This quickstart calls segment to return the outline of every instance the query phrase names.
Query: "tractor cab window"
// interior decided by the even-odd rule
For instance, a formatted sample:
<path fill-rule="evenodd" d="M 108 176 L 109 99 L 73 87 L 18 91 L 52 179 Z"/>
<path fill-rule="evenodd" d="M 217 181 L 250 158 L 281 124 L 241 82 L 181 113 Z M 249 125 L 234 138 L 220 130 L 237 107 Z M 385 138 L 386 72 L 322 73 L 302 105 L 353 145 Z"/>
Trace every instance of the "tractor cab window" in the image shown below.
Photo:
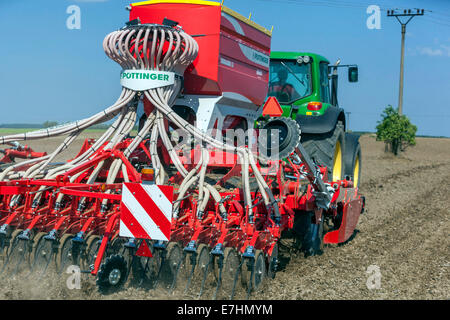
<path fill-rule="evenodd" d="M 330 91 L 329 86 L 328 67 L 328 63 L 324 62 L 320 63 L 320 86 L 322 102 L 325 103 L 330 103 Z"/>
<path fill-rule="evenodd" d="M 288 104 L 307 96 L 312 93 L 311 76 L 311 64 L 299 64 L 293 60 L 292 61 L 272 60 L 270 67 L 269 96 L 273 96 L 277 98 L 280 103 Z"/>

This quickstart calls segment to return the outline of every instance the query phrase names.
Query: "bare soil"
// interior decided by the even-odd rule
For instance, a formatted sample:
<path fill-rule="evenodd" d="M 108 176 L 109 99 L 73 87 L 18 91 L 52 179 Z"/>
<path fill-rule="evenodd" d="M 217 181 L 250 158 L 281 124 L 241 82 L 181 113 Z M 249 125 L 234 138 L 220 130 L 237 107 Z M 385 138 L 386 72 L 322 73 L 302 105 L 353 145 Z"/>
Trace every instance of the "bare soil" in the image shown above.
<path fill-rule="evenodd" d="M 376 141 L 373 136 L 367 135 L 361 138 L 363 156 L 361 193 L 366 196 L 366 210 L 359 220 L 357 235 L 346 245 L 326 247 L 323 255 L 306 258 L 299 254 L 283 256 L 284 266 L 274 280 L 268 280 L 262 292 L 252 295 L 251 299 L 280 299 L 284 300 L 303 299 L 450 299 L 450 139 L 417 138 L 417 145 L 396 157 L 385 153 L 383 144 Z M 196 299 L 196 294 L 185 295 L 179 294 L 169 295 L 163 290 L 145 290 L 127 287 L 122 292 L 108 296 L 99 295 L 92 280 L 82 279 L 81 290 L 69 290 L 66 285 L 67 275 L 38 280 L 30 278 L 3 276 L 0 282 L 0 299 Z M 366 272 L 371 265 L 378 265 L 381 276 L 380 289 L 369 289 L 367 283 L 371 273 Z M 28 143 L 37 151 L 52 151 L 60 140 Z M 67 152 L 73 154 L 82 145 L 80 140 Z"/>

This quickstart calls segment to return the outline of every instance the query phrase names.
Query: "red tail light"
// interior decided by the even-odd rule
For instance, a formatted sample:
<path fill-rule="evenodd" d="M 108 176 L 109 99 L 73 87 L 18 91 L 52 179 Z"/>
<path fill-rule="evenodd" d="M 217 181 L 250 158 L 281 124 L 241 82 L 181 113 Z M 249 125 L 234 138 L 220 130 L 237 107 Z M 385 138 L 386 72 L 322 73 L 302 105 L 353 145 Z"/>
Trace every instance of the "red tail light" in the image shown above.
<path fill-rule="evenodd" d="M 322 103 L 320 102 L 310 102 L 309 104 L 308 102 L 307 108 L 308 110 L 313 111 L 318 111 L 322 109 Z"/>

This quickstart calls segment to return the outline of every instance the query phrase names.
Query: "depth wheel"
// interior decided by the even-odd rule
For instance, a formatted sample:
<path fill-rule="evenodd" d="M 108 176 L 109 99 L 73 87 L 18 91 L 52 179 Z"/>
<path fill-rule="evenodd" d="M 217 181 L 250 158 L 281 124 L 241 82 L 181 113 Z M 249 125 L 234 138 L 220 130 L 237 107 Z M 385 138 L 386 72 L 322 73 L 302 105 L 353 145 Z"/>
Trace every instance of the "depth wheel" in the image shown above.
<path fill-rule="evenodd" d="M 122 256 L 118 255 L 113 255 L 108 257 L 101 266 L 97 275 L 96 284 L 99 292 L 105 295 L 114 293 L 120 290 L 127 278 L 128 269 L 126 260 Z"/>

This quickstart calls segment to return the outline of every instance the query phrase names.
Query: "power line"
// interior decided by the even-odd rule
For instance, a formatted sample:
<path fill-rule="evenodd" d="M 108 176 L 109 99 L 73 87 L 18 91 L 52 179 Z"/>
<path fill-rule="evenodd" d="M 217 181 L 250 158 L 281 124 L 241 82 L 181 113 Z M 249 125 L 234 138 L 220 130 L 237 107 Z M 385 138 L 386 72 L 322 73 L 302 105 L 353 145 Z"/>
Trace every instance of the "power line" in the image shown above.
<path fill-rule="evenodd" d="M 427 114 L 412 114 L 408 113 L 408 116 L 411 117 L 433 118 L 450 118 L 450 115 L 441 114 L 437 115 Z M 381 113 L 362 112 L 358 111 L 352 111 L 352 114 L 359 115 L 374 117 L 380 117 L 381 115 Z"/>
<path fill-rule="evenodd" d="M 366 8 L 374 3 L 367 2 L 364 3 L 360 2 L 356 3 L 352 2 L 344 1 L 335 2 L 331 0 L 322 0 L 318 1 L 306 0 L 257 0 L 257 1 L 269 3 L 284 3 L 293 5 L 306 6 L 324 7 L 335 8 L 347 9 L 358 8 Z M 426 21 L 438 25 L 450 27 L 450 14 L 443 13 L 430 10 L 426 9 L 420 9 L 427 13 L 429 13 L 431 16 L 426 17 Z M 398 7 L 393 10 L 412 10 L 405 7 Z M 380 11 L 386 12 L 390 9 L 380 7 Z M 414 10 L 419 10 L 418 8 L 414 8 Z"/>
<path fill-rule="evenodd" d="M 359 5 L 354 3 L 346 2 L 339 2 L 339 3 L 328 1 L 310 1 L 296 0 L 298 1 L 290 0 L 259 0 L 257 1 L 270 2 L 282 2 L 295 5 L 306 6 L 331 7 L 329 8 L 364 8 L 368 7 L 364 5 Z"/>
<path fill-rule="evenodd" d="M 358 3 L 346 1 L 339 1 L 337 2 L 329 0 L 312 1 L 310 0 L 258 0 L 256 1 L 269 2 L 275 3 L 278 2 L 292 4 L 292 5 L 309 6 L 331 7 L 334 8 L 366 8 L 370 6 L 374 4 L 369 2 L 363 3 L 359 1 Z M 381 11 L 388 11 L 384 8 L 380 8 Z M 403 7 L 399 7 L 401 8 L 396 8 L 397 10 L 404 9 Z M 429 11 L 428 9 L 424 11 Z"/>
<path fill-rule="evenodd" d="M 424 17 L 425 20 L 432 23 L 439 25 L 446 26 L 450 27 L 450 20 L 447 21 L 439 20 L 433 17 Z"/>
<path fill-rule="evenodd" d="M 442 16 L 447 18 L 450 19 L 450 14 L 446 14 L 446 13 L 431 11 L 431 9 L 429 12 L 434 14 Z"/>

